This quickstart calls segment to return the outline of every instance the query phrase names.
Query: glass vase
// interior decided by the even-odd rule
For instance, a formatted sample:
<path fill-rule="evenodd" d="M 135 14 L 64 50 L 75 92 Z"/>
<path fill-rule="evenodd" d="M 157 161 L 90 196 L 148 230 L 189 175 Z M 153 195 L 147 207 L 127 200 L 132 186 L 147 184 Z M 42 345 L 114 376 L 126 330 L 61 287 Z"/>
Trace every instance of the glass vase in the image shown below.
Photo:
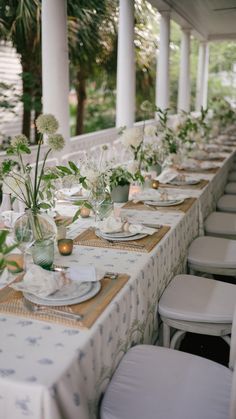
<path fill-rule="evenodd" d="M 19 246 L 24 256 L 28 248 L 34 246 L 35 248 L 39 247 L 43 252 L 43 246 L 48 247 L 48 251 L 52 241 L 54 247 L 54 242 L 57 232 L 57 228 L 54 220 L 45 213 L 35 212 L 28 208 L 25 213 L 20 217 L 16 221 L 14 225 L 14 234 Z M 34 263 L 41 265 L 44 265 L 44 262 L 40 263 L 36 263 L 39 261 L 39 257 L 36 256 L 34 259 Z M 51 259 L 52 252 L 50 249 L 50 254 L 49 259 Z M 48 261 L 45 266 L 49 265 Z"/>

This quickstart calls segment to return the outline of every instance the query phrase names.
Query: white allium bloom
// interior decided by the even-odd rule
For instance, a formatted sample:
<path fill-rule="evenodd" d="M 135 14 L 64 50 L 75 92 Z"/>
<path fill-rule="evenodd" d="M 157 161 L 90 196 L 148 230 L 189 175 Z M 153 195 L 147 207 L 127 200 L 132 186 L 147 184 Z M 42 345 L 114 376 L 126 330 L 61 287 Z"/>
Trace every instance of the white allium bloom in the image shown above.
<path fill-rule="evenodd" d="M 137 161 L 133 161 L 129 163 L 128 162 L 127 169 L 133 176 L 139 169 L 139 165 Z"/>
<path fill-rule="evenodd" d="M 11 139 L 11 146 L 16 147 L 20 146 L 21 145 L 29 146 L 29 144 L 28 140 L 26 136 L 22 134 L 18 135 L 17 135 Z"/>
<path fill-rule="evenodd" d="M 44 134 L 54 134 L 57 130 L 59 126 L 57 119 L 52 115 L 50 114 L 41 114 L 36 120 L 36 126 L 39 133 Z"/>
<path fill-rule="evenodd" d="M 144 132 L 145 136 L 149 137 L 153 137 L 156 136 L 157 131 L 157 127 L 153 125 L 149 125 L 145 127 Z"/>
<path fill-rule="evenodd" d="M 60 134 L 53 134 L 49 135 L 46 142 L 49 147 L 53 150 L 55 151 L 59 151 L 62 150 L 65 145 L 65 141 L 62 135 Z"/>
<path fill-rule="evenodd" d="M 125 147 L 127 148 L 133 146 L 131 147 L 137 148 L 140 144 L 142 142 L 143 138 L 142 130 L 139 128 L 135 127 L 133 128 L 132 128 L 125 130 L 121 138 L 122 141 Z"/>

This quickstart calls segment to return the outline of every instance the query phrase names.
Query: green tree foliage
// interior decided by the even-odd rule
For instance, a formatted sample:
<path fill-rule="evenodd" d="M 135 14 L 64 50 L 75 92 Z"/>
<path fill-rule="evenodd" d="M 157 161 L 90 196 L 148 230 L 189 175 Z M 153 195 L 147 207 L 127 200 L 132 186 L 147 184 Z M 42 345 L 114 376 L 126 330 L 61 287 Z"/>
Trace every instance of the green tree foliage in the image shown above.
<path fill-rule="evenodd" d="M 41 61 L 40 28 L 40 12 L 41 4 L 40 0 L 1 0 L 0 5 L 0 39 L 11 41 L 16 50 L 20 56 L 22 68 L 23 93 L 22 98 L 24 110 L 23 111 L 23 133 L 30 138 L 31 113 L 34 109 L 36 118 L 41 109 Z"/>

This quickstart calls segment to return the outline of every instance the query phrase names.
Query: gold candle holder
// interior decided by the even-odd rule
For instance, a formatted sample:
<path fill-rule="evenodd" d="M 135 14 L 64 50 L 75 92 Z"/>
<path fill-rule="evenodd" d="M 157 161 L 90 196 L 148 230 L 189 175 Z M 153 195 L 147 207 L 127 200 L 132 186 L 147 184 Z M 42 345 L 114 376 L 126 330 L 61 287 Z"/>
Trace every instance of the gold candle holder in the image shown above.
<path fill-rule="evenodd" d="M 159 187 L 159 181 L 154 179 L 153 181 L 152 179 L 152 188 L 154 189 L 158 189 Z"/>
<path fill-rule="evenodd" d="M 11 253 L 13 254 L 8 254 L 6 257 L 6 265 L 9 272 L 14 273 L 18 273 L 23 271 L 24 269 L 24 256 L 21 254 Z M 12 261 L 15 264 L 11 264 Z"/>
<path fill-rule="evenodd" d="M 84 218 L 88 218 L 90 215 L 90 209 L 86 207 L 82 207 L 80 213 L 81 217 Z"/>
<path fill-rule="evenodd" d="M 71 254 L 73 249 L 73 241 L 74 240 L 70 239 L 63 238 L 58 240 L 58 249 L 60 254 L 66 256 Z"/>

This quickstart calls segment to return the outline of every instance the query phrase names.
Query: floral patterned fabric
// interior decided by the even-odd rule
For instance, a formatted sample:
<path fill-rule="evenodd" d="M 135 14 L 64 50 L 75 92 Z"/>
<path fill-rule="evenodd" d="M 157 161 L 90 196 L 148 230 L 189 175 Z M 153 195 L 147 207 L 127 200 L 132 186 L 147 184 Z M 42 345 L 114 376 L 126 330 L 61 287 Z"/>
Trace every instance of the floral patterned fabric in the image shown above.
<path fill-rule="evenodd" d="M 89 247 L 76 246 L 72 255 L 66 258 L 67 265 L 70 260 L 85 264 L 91 263 L 106 270 L 130 274 L 130 279 L 98 319 L 90 330 L 79 330 L 0 314 L 0 419 L 20 419 L 24 418 L 41 419 L 92 419 L 97 417 L 99 400 L 121 358 L 130 346 L 139 343 L 154 343 L 158 336 L 157 303 L 161 294 L 174 275 L 184 271 L 186 267 L 186 252 L 191 241 L 198 236 L 204 219 L 215 207 L 216 201 L 223 192 L 224 187 L 233 156 L 231 155 L 224 163 L 216 175 L 197 175 L 201 178 L 209 178 L 210 182 L 203 191 L 179 191 L 187 196 L 195 196 L 199 198 L 186 214 L 178 211 L 139 211 L 127 210 L 127 215 L 135 220 L 153 222 L 170 225 L 171 229 L 157 246 L 148 254 Z M 81 220 L 77 222 L 77 232 L 71 230 L 71 235 L 76 234 L 90 224 L 91 220 Z M 65 265 L 65 259 L 57 254 L 55 261 Z"/>

